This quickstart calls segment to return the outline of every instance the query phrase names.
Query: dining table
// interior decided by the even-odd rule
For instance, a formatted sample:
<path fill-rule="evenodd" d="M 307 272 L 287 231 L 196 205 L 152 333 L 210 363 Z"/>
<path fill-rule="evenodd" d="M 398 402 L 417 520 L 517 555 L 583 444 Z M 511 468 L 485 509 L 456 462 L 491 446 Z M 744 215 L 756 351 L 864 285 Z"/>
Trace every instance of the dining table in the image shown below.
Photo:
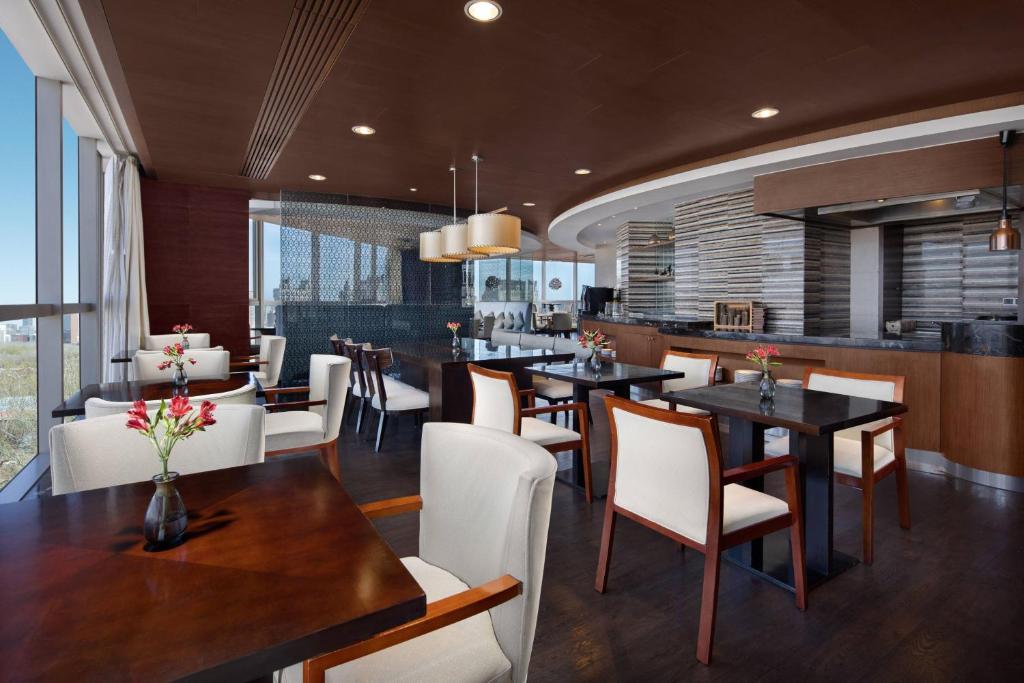
<path fill-rule="evenodd" d="M 684 405 L 727 418 L 728 430 L 724 467 L 730 468 L 765 459 L 765 429 L 779 427 L 789 430 L 789 453 L 799 459 L 808 587 L 819 585 L 858 563 L 855 558 L 835 549 L 833 542 L 833 437 L 836 432 L 906 413 L 908 409 L 905 404 L 781 385 L 777 385 L 773 399 L 762 399 L 757 382 L 744 382 L 709 386 L 662 394 L 661 399 L 673 405 Z M 725 559 L 788 589 L 794 590 L 788 542 L 778 534 L 735 547 L 725 554 Z M 753 488 L 763 491 L 763 478 L 745 482 Z"/>
<path fill-rule="evenodd" d="M 106 680 L 169 681 L 269 681 L 274 671 L 367 639 L 426 614 L 426 595 L 358 507 L 314 454 L 192 474 L 181 477 L 177 486 L 189 511 L 189 527 L 183 544 L 160 552 L 146 552 L 141 525 L 154 488 L 150 481 L 0 505 L 0 601 L 4 610 L 0 641 L 1 678 L 22 681 Z"/>
<path fill-rule="evenodd" d="M 574 355 L 572 362 L 548 362 L 531 365 L 525 369 L 529 374 L 562 381 L 572 384 L 574 402 L 590 404 L 590 392 L 597 389 L 608 390 L 621 397 L 630 398 L 633 386 L 686 377 L 684 371 L 642 366 L 606 360 L 602 361 L 600 370 L 593 369 L 589 362 L 576 360 Z M 555 478 L 583 491 L 584 486 L 581 457 L 578 452 L 573 454 L 571 467 L 560 467 Z M 592 460 L 591 467 L 592 491 L 594 496 L 603 497 L 607 491 L 609 464 L 608 460 Z"/>
<path fill-rule="evenodd" d="M 472 387 L 466 366 L 470 363 L 493 370 L 512 372 L 523 389 L 530 387 L 530 376 L 525 373 L 525 368 L 542 360 L 565 361 L 574 358 L 574 351 L 560 352 L 549 350 L 522 348 L 518 346 L 494 344 L 491 340 L 463 338 L 453 348 L 450 338 L 446 340 L 398 343 L 391 346 L 392 355 L 400 364 L 400 377 L 402 381 L 427 391 L 430 396 L 430 420 L 435 421 L 470 423 L 472 414 Z"/>
<path fill-rule="evenodd" d="M 256 388 L 256 395 L 261 398 L 264 394 L 264 389 L 253 372 L 241 371 L 226 374 L 216 378 L 190 379 L 186 385 L 180 387 L 169 380 L 126 380 L 115 382 L 85 385 L 52 410 L 51 416 L 57 418 L 85 416 L 85 402 L 90 398 L 98 398 L 113 402 L 133 402 L 139 400 L 151 400 L 170 399 L 177 395 L 198 396 L 221 393 L 240 389 L 248 384 L 254 384 Z"/>

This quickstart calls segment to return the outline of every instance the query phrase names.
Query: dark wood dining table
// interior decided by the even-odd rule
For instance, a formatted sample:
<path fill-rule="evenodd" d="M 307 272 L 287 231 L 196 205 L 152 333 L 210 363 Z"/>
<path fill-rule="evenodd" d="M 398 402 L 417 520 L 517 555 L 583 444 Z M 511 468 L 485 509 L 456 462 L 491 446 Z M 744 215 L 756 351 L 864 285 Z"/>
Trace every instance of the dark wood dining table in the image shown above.
<path fill-rule="evenodd" d="M 251 681 L 298 662 L 358 642 L 426 614 L 424 592 L 344 490 L 314 455 L 269 460 L 265 463 L 186 475 L 177 486 L 190 512 L 186 542 L 157 554 L 144 551 L 141 524 L 154 487 L 148 482 L 0 505 L 0 602 L 3 606 L 3 625 L 0 629 L 0 660 L 3 680 L 40 681 L 132 680 Z"/>
<path fill-rule="evenodd" d="M 430 396 L 430 420 L 467 423 L 471 421 L 472 405 L 472 390 L 466 364 L 471 363 L 491 369 L 512 372 L 524 389 L 529 387 L 529 375 L 525 374 L 524 369 L 540 360 L 563 361 L 573 358 L 574 352 L 558 352 L 536 349 L 526 349 L 510 345 L 495 345 L 490 340 L 461 338 L 458 349 L 454 349 L 449 340 L 400 343 L 390 346 L 393 356 L 401 363 L 401 380 L 429 392 Z"/>
<path fill-rule="evenodd" d="M 609 361 L 602 362 L 601 371 L 596 373 L 587 361 L 572 362 L 556 362 L 531 365 L 525 369 L 530 374 L 567 382 L 573 384 L 573 401 L 589 404 L 590 391 L 597 389 L 609 390 L 621 397 L 630 398 L 632 386 L 686 377 L 683 371 L 669 370 Z M 591 462 L 592 490 L 594 495 L 599 497 L 606 496 L 609 470 L 609 462 L 605 460 L 596 460 Z M 583 490 L 582 465 L 579 454 L 574 454 L 572 468 L 560 468 L 556 476 L 559 480 Z"/>
<path fill-rule="evenodd" d="M 51 415 L 56 418 L 84 416 L 86 399 L 97 397 L 112 402 L 132 402 L 138 400 L 152 400 L 169 399 L 177 395 L 199 396 L 226 392 L 239 389 L 248 384 L 256 384 L 256 394 L 260 397 L 264 395 L 263 387 L 253 373 L 242 371 L 228 374 L 219 378 L 191 379 L 185 387 L 180 387 L 167 380 L 128 380 L 117 382 L 86 385 L 53 409 Z"/>
<path fill-rule="evenodd" d="M 766 427 L 782 427 L 789 430 L 789 453 L 798 457 L 800 464 L 801 493 L 805 525 L 806 559 L 809 586 L 817 586 L 858 563 L 856 559 L 835 549 L 833 545 L 833 435 L 838 431 L 906 413 L 908 408 L 903 404 L 779 385 L 772 401 L 761 399 L 757 382 L 717 385 L 661 394 L 661 398 L 673 405 L 680 404 L 704 410 L 728 418 L 728 440 L 724 466 L 729 468 L 764 459 L 765 431 Z M 785 538 L 768 538 L 739 546 L 725 554 L 727 559 L 792 590 L 793 580 L 788 545 Z M 751 480 L 746 484 L 763 491 L 763 480 Z"/>

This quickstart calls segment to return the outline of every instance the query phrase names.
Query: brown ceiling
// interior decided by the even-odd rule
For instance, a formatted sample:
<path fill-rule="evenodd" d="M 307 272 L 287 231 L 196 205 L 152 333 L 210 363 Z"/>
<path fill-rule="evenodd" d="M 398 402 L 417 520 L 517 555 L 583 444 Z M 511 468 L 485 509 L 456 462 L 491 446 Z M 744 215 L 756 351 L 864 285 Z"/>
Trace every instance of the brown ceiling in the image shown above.
<path fill-rule="evenodd" d="M 839 126 L 1021 89 L 1024 82 L 1024 3 L 1019 0 L 859 0 L 740 0 L 686 3 L 675 0 L 503 0 L 504 16 L 490 26 L 467 20 L 462 0 L 372 0 L 344 50 L 265 181 L 239 176 L 246 150 L 295 3 L 285 0 L 88 0 L 98 11 L 88 14 L 94 34 L 102 41 L 104 15 L 144 141 L 146 171 L 160 179 L 247 188 L 263 196 L 284 189 L 312 190 L 439 203 L 449 202 L 451 187 L 447 166 L 454 161 L 461 168 L 459 205 L 472 207 L 471 154 L 482 154 L 480 205 L 485 210 L 508 205 L 532 232 L 541 232 L 558 212 L 607 188 L 670 167 Z M 748 113 L 767 103 L 783 110 L 775 119 L 756 121 Z M 349 131 L 357 122 L 374 126 L 378 134 L 364 139 Z M 575 176 L 573 168 L 592 167 L 593 175 Z M 306 179 L 311 172 L 328 176 L 322 184 Z"/>

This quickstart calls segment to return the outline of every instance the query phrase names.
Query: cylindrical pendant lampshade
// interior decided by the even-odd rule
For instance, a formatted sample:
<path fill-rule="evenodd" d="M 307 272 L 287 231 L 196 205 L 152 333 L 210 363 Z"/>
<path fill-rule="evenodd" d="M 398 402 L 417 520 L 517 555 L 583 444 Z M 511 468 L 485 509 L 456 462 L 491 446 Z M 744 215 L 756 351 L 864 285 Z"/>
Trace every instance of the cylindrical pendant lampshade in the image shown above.
<path fill-rule="evenodd" d="M 458 259 L 446 258 L 443 255 L 443 251 L 442 244 L 443 240 L 441 232 L 437 231 L 428 231 L 420 233 L 419 237 L 420 243 L 420 260 L 433 263 L 451 263 L 458 262 Z"/>
<path fill-rule="evenodd" d="M 470 251 L 487 255 L 512 254 L 520 252 L 521 221 L 518 217 L 506 214 L 497 214 L 489 213 L 471 215 L 468 220 L 468 247 Z"/>
<path fill-rule="evenodd" d="M 1014 228 L 1009 218 L 1001 219 L 998 227 L 990 236 L 990 251 L 1014 251 L 1021 249 L 1021 236 L 1019 231 Z"/>
<path fill-rule="evenodd" d="M 468 227 L 466 223 L 460 224 L 452 224 L 444 226 L 441 230 L 442 240 L 442 255 L 446 258 L 459 260 L 484 258 L 485 254 L 480 254 L 473 252 L 468 249 Z"/>

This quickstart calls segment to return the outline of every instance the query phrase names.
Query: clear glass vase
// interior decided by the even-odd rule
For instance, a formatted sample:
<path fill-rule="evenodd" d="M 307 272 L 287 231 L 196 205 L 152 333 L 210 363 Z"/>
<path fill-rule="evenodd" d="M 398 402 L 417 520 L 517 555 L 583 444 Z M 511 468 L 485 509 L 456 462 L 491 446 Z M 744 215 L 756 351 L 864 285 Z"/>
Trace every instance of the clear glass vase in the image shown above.
<path fill-rule="evenodd" d="M 144 536 L 147 542 L 146 549 L 152 551 L 170 548 L 182 542 L 187 528 L 187 509 L 175 485 L 179 477 L 178 472 L 169 472 L 166 476 L 162 474 L 155 475 L 152 479 L 157 488 L 147 508 L 144 524 Z"/>
<path fill-rule="evenodd" d="M 188 337 L 183 335 L 181 344 L 182 344 L 183 349 L 188 350 L 190 347 L 190 343 L 188 339 Z"/>
<path fill-rule="evenodd" d="M 457 349 L 461 348 L 460 341 L 459 337 L 455 334 L 453 333 L 452 341 L 452 345 L 451 343 L 453 349 Z"/>
<path fill-rule="evenodd" d="M 177 386 L 186 386 L 188 383 L 188 375 L 183 365 L 177 366 L 176 364 L 173 376 L 173 383 Z"/>
<path fill-rule="evenodd" d="M 593 349 L 592 354 L 589 361 L 590 362 L 590 366 L 594 373 L 599 374 L 602 369 L 602 364 L 600 356 L 597 349 Z"/>
<path fill-rule="evenodd" d="M 776 387 L 776 382 L 772 376 L 770 370 L 763 370 L 759 385 L 760 398 L 770 400 L 774 398 Z"/>

